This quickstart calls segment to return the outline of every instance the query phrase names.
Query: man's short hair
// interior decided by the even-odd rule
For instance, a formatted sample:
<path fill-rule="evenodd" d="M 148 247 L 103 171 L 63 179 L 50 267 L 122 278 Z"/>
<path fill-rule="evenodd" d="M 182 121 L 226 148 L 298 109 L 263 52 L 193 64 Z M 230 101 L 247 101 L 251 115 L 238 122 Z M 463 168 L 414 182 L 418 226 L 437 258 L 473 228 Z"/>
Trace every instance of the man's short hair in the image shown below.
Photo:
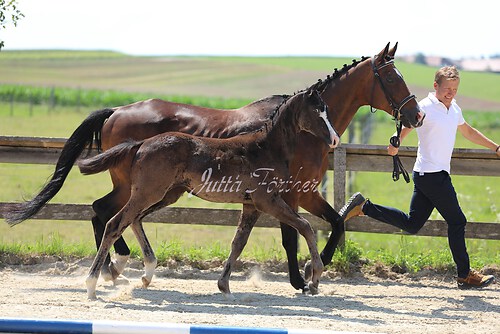
<path fill-rule="evenodd" d="M 436 71 L 435 75 L 435 79 L 434 81 L 438 84 L 439 84 L 444 80 L 460 80 L 460 77 L 459 72 L 455 66 L 445 66 Z"/>

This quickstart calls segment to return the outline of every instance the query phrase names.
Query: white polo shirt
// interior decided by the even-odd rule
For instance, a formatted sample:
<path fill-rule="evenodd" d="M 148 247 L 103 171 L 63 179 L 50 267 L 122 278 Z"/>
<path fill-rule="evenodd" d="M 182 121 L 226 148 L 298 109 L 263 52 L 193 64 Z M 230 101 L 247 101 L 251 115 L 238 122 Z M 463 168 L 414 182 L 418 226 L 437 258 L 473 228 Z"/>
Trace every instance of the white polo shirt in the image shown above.
<path fill-rule="evenodd" d="M 422 126 L 416 129 L 419 141 L 416 161 L 413 170 L 417 172 L 433 172 L 446 171 L 450 174 L 450 164 L 455 142 L 457 127 L 465 122 L 460 108 L 457 104 L 455 100 L 453 100 L 449 109 L 435 97 L 435 93 L 429 93 L 427 97 L 423 99 L 419 102 L 419 106 L 427 113 Z"/>

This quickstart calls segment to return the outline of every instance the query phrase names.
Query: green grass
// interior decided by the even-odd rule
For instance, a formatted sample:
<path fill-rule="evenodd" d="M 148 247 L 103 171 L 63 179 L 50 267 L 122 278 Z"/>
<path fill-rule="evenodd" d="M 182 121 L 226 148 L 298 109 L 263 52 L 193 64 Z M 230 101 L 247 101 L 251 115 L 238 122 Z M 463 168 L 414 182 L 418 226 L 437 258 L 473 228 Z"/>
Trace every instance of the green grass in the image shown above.
<path fill-rule="evenodd" d="M 127 57 L 126 55 L 118 52 L 102 50 L 90 50 L 86 51 L 80 50 L 26 50 L 19 51 L 13 50 L 3 50 L 0 54 L 0 58 L 2 61 L 9 60 L 53 60 L 62 61 L 70 59 L 93 59 L 118 58 Z"/>
<path fill-rule="evenodd" d="M 66 87 L 86 89 L 102 89 L 145 93 L 153 97 L 158 94 L 167 95 L 202 96 L 249 99 L 253 100 L 273 94 L 289 94 L 308 86 L 332 73 L 334 68 L 339 68 L 353 61 L 349 58 L 323 57 L 138 57 L 105 51 L 1 51 L 0 56 L 0 84 L 19 84 L 40 87 Z M 496 102 L 500 102 L 500 78 L 498 74 L 461 71 L 461 79 L 460 95 Z M 431 89 L 435 68 L 417 64 L 411 64 L 396 60 L 396 65 L 403 75 L 408 86 Z M 373 50 L 374 54 L 381 50 Z"/>

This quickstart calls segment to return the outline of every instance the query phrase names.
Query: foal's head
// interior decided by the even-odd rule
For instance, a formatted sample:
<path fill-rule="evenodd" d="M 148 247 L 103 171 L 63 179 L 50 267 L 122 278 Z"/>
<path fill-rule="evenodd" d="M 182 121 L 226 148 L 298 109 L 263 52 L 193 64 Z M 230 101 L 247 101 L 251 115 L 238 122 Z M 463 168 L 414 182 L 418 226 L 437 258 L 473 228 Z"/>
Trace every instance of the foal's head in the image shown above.
<path fill-rule="evenodd" d="M 297 95 L 302 100 L 298 107 L 300 109 L 298 113 L 298 125 L 302 131 L 306 131 L 323 140 L 332 148 L 337 147 L 340 142 L 339 136 L 328 118 L 328 107 L 322 99 L 319 93 L 315 90 L 308 90 Z"/>

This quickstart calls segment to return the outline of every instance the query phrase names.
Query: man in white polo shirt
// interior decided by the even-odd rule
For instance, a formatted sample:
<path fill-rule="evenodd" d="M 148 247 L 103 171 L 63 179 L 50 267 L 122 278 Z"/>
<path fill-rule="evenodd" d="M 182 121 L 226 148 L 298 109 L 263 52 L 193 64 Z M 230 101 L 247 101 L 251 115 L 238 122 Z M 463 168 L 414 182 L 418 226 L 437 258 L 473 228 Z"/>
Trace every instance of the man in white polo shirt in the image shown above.
<path fill-rule="evenodd" d="M 460 108 L 454 98 L 457 92 L 460 81 L 459 73 L 454 66 L 446 66 L 438 70 L 435 75 L 434 87 L 435 91 L 419 102 L 420 107 L 426 112 L 426 118 L 421 127 L 416 129 L 419 141 L 416 161 L 413 170 L 414 192 L 411 200 L 409 214 L 394 208 L 375 204 L 365 198 L 359 193 L 354 194 L 339 212 L 345 221 L 355 216 L 365 215 L 397 227 L 413 235 L 419 231 L 436 208 L 446 221 L 448 225 L 448 239 L 451 252 L 457 267 L 457 279 L 458 287 L 463 289 L 475 287 L 480 288 L 488 285 L 495 280 L 492 275 L 483 275 L 470 268 L 469 257 L 466 249 L 465 234 L 466 218 L 460 207 L 450 176 L 450 164 L 456 136 L 457 128 L 465 138 L 474 143 L 491 149 L 500 157 L 500 146 L 469 125 L 464 119 Z M 411 132 L 412 128 L 403 128 L 400 137 L 400 142 Z M 398 154 L 398 148 L 390 145 L 387 150 L 390 155 Z"/>

